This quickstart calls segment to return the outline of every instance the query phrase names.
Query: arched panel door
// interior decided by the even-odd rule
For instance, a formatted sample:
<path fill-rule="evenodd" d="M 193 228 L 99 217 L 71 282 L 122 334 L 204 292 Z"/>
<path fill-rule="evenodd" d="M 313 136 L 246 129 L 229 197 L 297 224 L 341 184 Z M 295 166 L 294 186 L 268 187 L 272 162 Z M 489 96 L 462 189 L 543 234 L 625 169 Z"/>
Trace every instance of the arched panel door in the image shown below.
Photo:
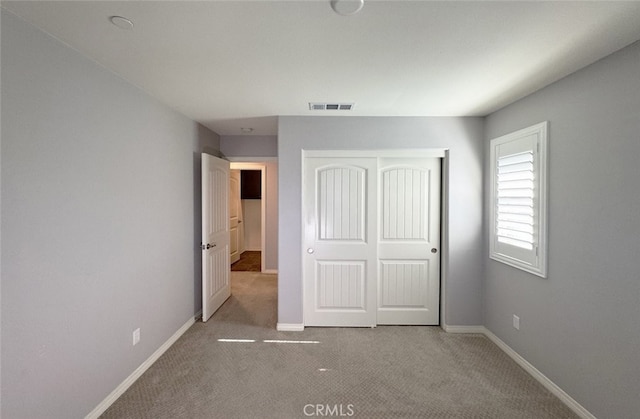
<path fill-rule="evenodd" d="M 415 158 L 409 157 L 381 157 L 305 157 L 304 165 L 303 201 L 304 239 L 303 257 L 304 291 L 304 326 L 373 326 L 379 324 L 418 325 L 439 325 L 440 279 L 440 209 L 441 159 L 436 157 Z"/>
<path fill-rule="evenodd" d="M 305 236 L 303 253 L 305 289 L 305 326 L 375 326 L 377 285 L 376 278 L 376 188 L 376 159 L 345 159 L 307 158 L 305 162 L 304 200 Z"/>
<path fill-rule="evenodd" d="M 378 303 L 377 324 L 426 325 L 439 325 L 440 267 L 440 159 L 434 158 L 412 159 L 389 159 L 381 158 L 379 164 L 380 200 L 379 204 L 378 261 L 379 265 L 378 288 Z"/>

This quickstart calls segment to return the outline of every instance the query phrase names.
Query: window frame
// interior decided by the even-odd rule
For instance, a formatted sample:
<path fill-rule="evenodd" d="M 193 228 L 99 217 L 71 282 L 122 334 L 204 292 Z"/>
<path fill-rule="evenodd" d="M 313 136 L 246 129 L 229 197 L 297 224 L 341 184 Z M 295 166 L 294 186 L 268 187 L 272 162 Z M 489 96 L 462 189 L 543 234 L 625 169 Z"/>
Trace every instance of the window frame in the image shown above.
<path fill-rule="evenodd" d="M 547 278 L 547 242 L 548 230 L 547 226 L 548 210 L 548 120 L 491 140 L 490 141 L 490 231 L 489 235 L 490 245 L 489 257 L 492 259 L 544 278 Z M 498 242 L 497 226 L 498 220 L 498 185 L 497 170 L 499 158 L 510 156 L 510 154 L 500 154 L 500 147 L 505 145 L 509 148 L 517 149 L 521 147 L 528 153 L 530 149 L 533 155 L 533 170 L 534 178 L 533 193 L 533 241 L 531 250 L 519 248 L 515 246 Z"/>

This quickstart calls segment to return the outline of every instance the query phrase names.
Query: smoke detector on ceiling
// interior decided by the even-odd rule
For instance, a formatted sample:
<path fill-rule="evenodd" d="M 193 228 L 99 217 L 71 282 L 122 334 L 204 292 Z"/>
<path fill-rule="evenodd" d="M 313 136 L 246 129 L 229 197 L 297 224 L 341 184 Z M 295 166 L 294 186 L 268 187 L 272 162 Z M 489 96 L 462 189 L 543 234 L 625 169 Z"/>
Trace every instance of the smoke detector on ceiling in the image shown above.
<path fill-rule="evenodd" d="M 329 103 L 309 102 L 309 110 L 352 110 L 356 103 Z"/>
<path fill-rule="evenodd" d="M 336 13 L 341 15 L 346 16 L 354 15 L 361 10 L 364 4 L 364 0 L 330 0 L 331 7 Z"/>
<path fill-rule="evenodd" d="M 120 16 L 110 16 L 109 19 L 111 23 L 121 29 L 125 30 L 129 30 L 133 29 L 134 25 L 132 21 L 124 17 Z"/>

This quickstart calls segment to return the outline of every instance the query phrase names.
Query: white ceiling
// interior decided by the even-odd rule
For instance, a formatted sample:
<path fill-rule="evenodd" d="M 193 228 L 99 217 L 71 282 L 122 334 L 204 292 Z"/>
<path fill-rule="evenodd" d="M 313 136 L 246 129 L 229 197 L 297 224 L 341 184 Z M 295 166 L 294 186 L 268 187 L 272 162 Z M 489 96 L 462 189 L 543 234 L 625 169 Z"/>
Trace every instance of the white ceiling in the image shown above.
<path fill-rule="evenodd" d="M 260 1 L 86 1 L 2 2 L 3 7 L 48 32 L 190 118 L 200 122 L 222 135 L 243 135 L 240 127 L 252 127 L 254 135 L 276 135 L 278 115 L 425 116 L 482 116 L 500 108 L 635 41 L 640 39 L 640 2 L 550 2 L 366 1 L 361 12 L 351 17 L 339 16 L 332 11 L 329 1 Z M 309 111 L 307 102 L 356 102 L 353 111 Z M 129 32 L 115 27 L 107 19 L 113 15 L 125 16 L 136 24 Z"/>

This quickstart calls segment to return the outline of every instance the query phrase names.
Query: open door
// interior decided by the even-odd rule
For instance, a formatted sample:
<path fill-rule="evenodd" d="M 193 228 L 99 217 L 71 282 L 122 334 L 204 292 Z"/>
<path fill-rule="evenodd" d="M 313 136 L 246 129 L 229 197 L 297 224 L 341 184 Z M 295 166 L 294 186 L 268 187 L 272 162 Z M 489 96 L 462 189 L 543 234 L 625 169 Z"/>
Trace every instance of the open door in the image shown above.
<path fill-rule="evenodd" d="M 202 319 L 205 323 L 213 314 L 230 296 L 230 264 L 229 257 L 230 253 L 229 210 L 229 182 L 230 170 L 228 161 L 203 153 L 202 158 L 202 263 L 202 294 L 203 300 Z"/>
<path fill-rule="evenodd" d="M 241 188 L 240 170 L 232 169 L 230 173 L 230 226 L 230 263 L 232 264 L 238 261 L 243 250 L 243 244 L 244 234 L 242 228 L 242 209 L 240 197 L 240 186 Z"/>

